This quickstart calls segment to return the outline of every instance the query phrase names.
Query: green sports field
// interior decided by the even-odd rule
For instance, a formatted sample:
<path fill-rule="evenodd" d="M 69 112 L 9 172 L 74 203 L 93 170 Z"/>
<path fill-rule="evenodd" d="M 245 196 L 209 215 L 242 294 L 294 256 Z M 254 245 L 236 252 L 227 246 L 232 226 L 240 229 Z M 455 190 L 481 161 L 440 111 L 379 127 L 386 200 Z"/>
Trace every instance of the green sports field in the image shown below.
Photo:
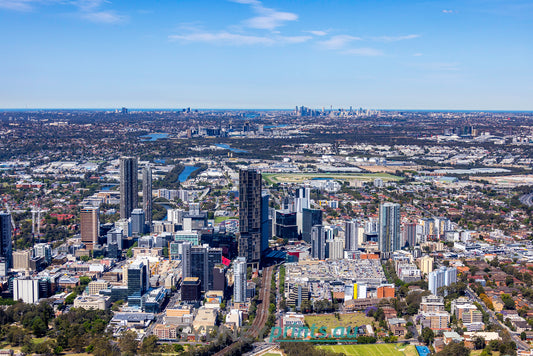
<path fill-rule="evenodd" d="M 405 354 L 397 348 L 397 344 L 367 344 L 363 345 L 321 345 L 316 347 L 337 353 L 343 353 L 348 356 L 404 356 Z M 401 349 L 403 350 L 403 344 Z"/>

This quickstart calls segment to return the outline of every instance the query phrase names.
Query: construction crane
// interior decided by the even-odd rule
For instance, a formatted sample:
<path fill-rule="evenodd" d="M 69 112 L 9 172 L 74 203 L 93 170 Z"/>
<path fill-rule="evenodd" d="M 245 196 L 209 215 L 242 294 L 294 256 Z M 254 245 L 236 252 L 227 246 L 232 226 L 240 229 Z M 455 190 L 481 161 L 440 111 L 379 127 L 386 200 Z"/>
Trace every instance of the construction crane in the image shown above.
<path fill-rule="evenodd" d="M 45 212 L 41 208 L 35 205 L 34 205 L 31 212 L 32 212 L 32 236 L 34 241 L 35 243 L 35 239 L 36 233 L 39 238 L 40 238 L 41 215 L 41 212 Z M 37 221 L 35 220 L 36 216 L 37 214 Z"/>

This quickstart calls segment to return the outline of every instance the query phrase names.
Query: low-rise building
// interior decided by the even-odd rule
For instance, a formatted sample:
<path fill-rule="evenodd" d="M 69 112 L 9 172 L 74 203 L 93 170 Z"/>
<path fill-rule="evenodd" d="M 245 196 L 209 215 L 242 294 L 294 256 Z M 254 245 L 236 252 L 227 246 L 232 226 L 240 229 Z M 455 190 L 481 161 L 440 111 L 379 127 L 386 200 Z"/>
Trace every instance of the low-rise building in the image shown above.
<path fill-rule="evenodd" d="M 77 308 L 90 309 L 103 310 L 107 309 L 110 305 L 110 298 L 101 296 L 77 296 L 74 301 L 74 307 Z"/>

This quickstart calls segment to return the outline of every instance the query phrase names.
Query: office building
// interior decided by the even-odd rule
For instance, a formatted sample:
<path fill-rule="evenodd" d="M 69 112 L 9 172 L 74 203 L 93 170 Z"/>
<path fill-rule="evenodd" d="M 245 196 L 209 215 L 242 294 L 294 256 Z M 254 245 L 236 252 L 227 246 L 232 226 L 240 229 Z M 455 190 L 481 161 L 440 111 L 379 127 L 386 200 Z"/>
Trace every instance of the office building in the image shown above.
<path fill-rule="evenodd" d="M 401 249 L 400 236 L 400 205 L 393 203 L 385 203 L 380 205 L 379 220 L 379 245 L 381 253 L 383 259 L 388 259 L 393 251 Z"/>
<path fill-rule="evenodd" d="M 210 290 L 220 291 L 224 291 L 226 287 L 226 270 L 225 265 L 221 265 L 214 266 L 213 273 L 213 286 Z"/>
<path fill-rule="evenodd" d="M 189 242 L 184 242 L 182 243 L 181 244 L 181 256 L 182 274 L 182 278 L 191 277 L 191 252 L 192 244 Z M 178 246 L 178 251 L 180 250 Z"/>
<path fill-rule="evenodd" d="M 123 248 L 123 230 L 119 228 L 114 228 L 108 232 L 106 236 L 107 238 L 107 242 L 108 246 L 114 244 L 117 246 L 117 250 L 121 251 Z"/>
<path fill-rule="evenodd" d="M 13 269 L 16 270 L 26 270 L 30 269 L 30 259 L 32 258 L 32 254 L 30 250 L 27 250 L 23 251 L 15 251 L 12 253 L 13 259 Z"/>
<path fill-rule="evenodd" d="M 147 231 L 150 232 L 152 224 L 152 173 L 150 165 L 146 165 L 142 171 L 142 181 L 143 203 L 143 209 L 145 213 L 145 221 L 148 228 Z"/>
<path fill-rule="evenodd" d="M 149 284 L 150 272 L 148 262 L 144 260 L 138 260 L 130 264 L 127 269 L 128 302 L 129 307 L 137 307 L 142 308 L 142 296 L 147 292 L 149 288 Z"/>
<path fill-rule="evenodd" d="M 183 231 L 190 231 L 201 230 L 207 227 L 207 212 L 200 210 L 200 203 L 189 203 L 189 211 L 183 214 Z"/>
<path fill-rule="evenodd" d="M 208 248 L 205 246 L 191 246 L 190 262 L 191 260 L 190 266 L 191 270 L 190 275 L 192 277 L 199 277 L 201 284 L 201 291 L 207 291 L 208 281 L 209 277 L 208 264 Z"/>
<path fill-rule="evenodd" d="M 207 267 L 208 273 L 207 287 L 206 291 L 210 291 L 214 289 L 214 277 L 215 267 L 222 263 L 222 248 L 210 248 L 209 246 L 207 251 L 208 257 L 208 263 Z"/>
<path fill-rule="evenodd" d="M 199 278 L 195 277 L 185 277 L 181 285 L 181 300 L 187 302 L 197 302 L 201 300 L 201 283 Z"/>
<path fill-rule="evenodd" d="M 182 245 L 182 274 L 183 278 L 188 277 L 198 277 L 201 284 L 201 290 L 206 291 L 212 290 L 214 286 L 214 271 L 216 266 L 222 263 L 222 248 L 212 248 L 205 244 L 201 246 L 192 246 L 190 242 L 184 242 Z"/>
<path fill-rule="evenodd" d="M 326 249 L 327 249 L 326 253 L 326 257 L 329 259 L 333 260 L 337 259 L 343 259 L 343 249 L 344 243 L 342 239 L 336 238 L 335 239 L 329 240 L 327 242 Z"/>
<path fill-rule="evenodd" d="M 11 214 L 4 212 L 0 212 L 0 259 L 4 262 L 4 266 L 7 273 L 7 269 L 12 267 L 12 231 Z M 6 274 L 0 273 L 4 275 Z"/>
<path fill-rule="evenodd" d="M 311 242 L 311 231 L 313 226 L 318 225 L 322 225 L 322 210 L 316 209 L 310 209 L 304 208 L 302 212 L 302 231 L 301 229 L 302 240 L 310 244 Z"/>
<path fill-rule="evenodd" d="M 245 257 L 238 257 L 234 263 L 234 303 L 239 303 L 247 301 L 246 300 L 247 276 L 247 263 Z"/>
<path fill-rule="evenodd" d="M 277 210 L 275 213 L 275 236 L 278 238 L 286 239 L 290 241 L 298 240 L 297 223 L 297 213 L 295 212 Z"/>
<path fill-rule="evenodd" d="M 34 257 L 41 257 L 44 259 L 44 263 L 48 265 L 52 262 L 52 248 L 50 244 L 45 243 L 34 244 L 33 253 Z"/>
<path fill-rule="evenodd" d="M 311 257 L 316 259 L 323 260 L 326 258 L 326 234 L 325 230 L 322 225 L 314 225 L 311 231 Z"/>
<path fill-rule="evenodd" d="M 81 209 L 80 216 L 80 235 L 82 243 L 84 243 L 88 249 L 92 250 L 94 246 L 98 244 L 99 234 L 99 207 L 86 207 Z"/>
<path fill-rule="evenodd" d="M 359 223 L 355 220 L 345 221 L 345 239 L 344 250 L 349 251 L 357 251 L 359 246 Z"/>
<path fill-rule="evenodd" d="M 261 230 L 262 218 L 262 177 L 260 173 L 255 170 L 249 169 L 239 170 L 239 226 L 240 234 L 238 242 L 238 253 L 240 257 L 245 257 L 248 264 L 258 269 L 261 258 L 261 242 L 262 234 Z"/>
<path fill-rule="evenodd" d="M 131 213 L 130 221 L 131 233 L 132 236 L 137 237 L 141 236 L 145 231 L 145 212 L 141 209 L 133 209 Z"/>
<path fill-rule="evenodd" d="M 132 211 L 138 207 L 138 167 L 137 158 L 133 157 L 120 157 L 120 215 L 121 219 L 128 219 L 131 215 Z"/>
<path fill-rule="evenodd" d="M 301 213 L 303 212 L 303 209 L 310 209 L 310 195 L 311 189 L 307 187 L 301 187 L 303 188 L 299 188 L 296 192 L 296 196 L 294 201 L 295 209 L 296 212 Z"/>
<path fill-rule="evenodd" d="M 261 253 L 268 249 L 269 245 L 269 241 L 272 236 L 272 220 L 269 215 L 269 200 L 270 196 L 265 192 L 262 193 L 261 214 Z"/>

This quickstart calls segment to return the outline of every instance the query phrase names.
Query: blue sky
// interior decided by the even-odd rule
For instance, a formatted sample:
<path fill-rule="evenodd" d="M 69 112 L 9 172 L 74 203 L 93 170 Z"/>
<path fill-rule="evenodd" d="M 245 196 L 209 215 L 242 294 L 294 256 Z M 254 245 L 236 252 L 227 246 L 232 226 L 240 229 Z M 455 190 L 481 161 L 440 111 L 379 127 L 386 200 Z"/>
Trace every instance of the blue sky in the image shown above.
<path fill-rule="evenodd" d="M 257 0 L 170 1 L 40 0 L 0 0 L 0 108 L 114 108 L 124 106 L 132 108 L 292 108 L 296 105 L 315 107 L 357 107 L 385 109 L 533 110 L 533 0 L 394 1 L 322 0 L 261 1 Z"/>

